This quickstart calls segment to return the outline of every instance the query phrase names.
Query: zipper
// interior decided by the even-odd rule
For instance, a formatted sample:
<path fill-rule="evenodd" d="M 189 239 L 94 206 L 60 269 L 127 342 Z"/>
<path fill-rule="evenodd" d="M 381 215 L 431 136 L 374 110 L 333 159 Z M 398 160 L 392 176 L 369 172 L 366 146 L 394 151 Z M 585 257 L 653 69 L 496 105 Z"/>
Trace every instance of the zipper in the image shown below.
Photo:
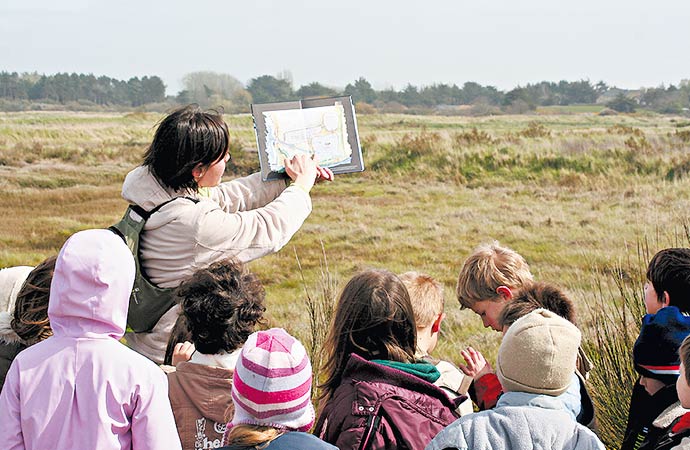
<path fill-rule="evenodd" d="M 365 430 L 363 436 L 362 442 L 358 450 L 366 450 L 368 447 L 372 436 L 380 424 L 381 418 L 378 414 L 369 415 L 365 424 Z"/>

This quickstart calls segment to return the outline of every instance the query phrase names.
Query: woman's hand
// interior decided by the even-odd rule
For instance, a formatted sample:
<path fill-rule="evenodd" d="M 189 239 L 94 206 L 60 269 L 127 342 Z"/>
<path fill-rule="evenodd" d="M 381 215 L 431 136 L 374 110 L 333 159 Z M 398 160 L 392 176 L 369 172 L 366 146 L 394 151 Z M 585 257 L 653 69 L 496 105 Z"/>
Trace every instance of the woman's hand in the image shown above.
<path fill-rule="evenodd" d="M 183 343 L 177 343 L 174 348 L 172 356 L 172 365 L 175 366 L 180 362 L 185 362 L 190 360 L 195 350 L 195 346 L 191 343 L 187 341 Z"/>
<path fill-rule="evenodd" d="M 319 174 L 318 167 L 313 159 L 304 154 L 297 154 L 290 160 L 285 159 L 284 161 L 285 171 L 294 183 L 299 185 L 308 192 L 311 190 Z"/>
<path fill-rule="evenodd" d="M 469 346 L 467 349 L 462 351 L 461 354 L 467 363 L 466 365 L 458 364 L 458 367 L 462 370 L 464 374 L 476 380 L 487 374 L 492 373 L 492 369 L 490 365 L 479 351 L 476 350 Z"/>
<path fill-rule="evenodd" d="M 321 166 L 317 166 L 317 177 L 316 181 L 317 183 L 323 181 L 333 181 L 334 177 L 334 175 L 331 169 L 322 167 Z"/>

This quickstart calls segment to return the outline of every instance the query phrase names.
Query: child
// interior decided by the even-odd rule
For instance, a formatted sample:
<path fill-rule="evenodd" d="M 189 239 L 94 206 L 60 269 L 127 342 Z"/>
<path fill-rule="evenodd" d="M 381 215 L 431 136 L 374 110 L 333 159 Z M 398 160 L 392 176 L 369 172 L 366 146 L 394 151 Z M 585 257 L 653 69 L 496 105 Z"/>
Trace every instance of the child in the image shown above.
<path fill-rule="evenodd" d="M 441 375 L 434 383 L 443 389 L 452 399 L 462 395 L 467 397 L 467 391 L 473 379 L 465 375 L 459 369 L 449 362 L 433 358 L 430 354 L 437 345 L 441 323 L 445 317 L 444 310 L 444 295 L 442 286 L 430 276 L 416 272 L 407 272 L 400 275 L 400 279 L 405 285 L 408 291 L 415 317 L 417 337 L 415 357 L 419 360 L 423 360 L 436 366 Z M 473 413 L 472 401 L 468 397 L 460 406 L 457 412 L 461 415 Z"/>
<path fill-rule="evenodd" d="M 649 262 L 646 274 L 646 282 L 644 286 L 644 299 L 645 309 L 648 314 L 655 314 L 663 308 L 669 306 L 676 306 L 680 312 L 686 315 L 690 313 L 690 248 L 668 248 L 657 252 Z M 636 431 L 642 428 L 659 413 L 657 409 L 659 404 L 658 399 L 653 401 L 639 381 L 633 386 L 629 409 L 628 420 L 623 442 L 622 449 L 626 450 L 634 448 Z"/>
<path fill-rule="evenodd" d="M 497 375 L 506 392 L 500 399 L 495 409 L 474 413 L 459 419 L 436 436 L 426 449 L 435 450 L 450 448 L 462 450 L 543 448 L 547 449 L 604 449 L 603 445 L 592 431 L 575 421 L 556 397 L 564 393 L 571 384 L 581 337 L 579 330 L 571 323 L 548 310 L 539 309 L 517 320 L 506 332 L 500 347 L 496 364 Z"/>
<path fill-rule="evenodd" d="M 48 258 L 27 273 L 24 271 L 25 266 L 3 269 L 0 273 L 12 273 L 20 275 L 15 284 L 16 290 L 9 295 L 7 309 L 0 312 L 0 389 L 1 391 L 7 373 L 12 362 L 18 353 L 27 347 L 48 338 L 52 333 L 47 313 L 50 285 L 56 259 L 56 255 Z"/>
<path fill-rule="evenodd" d="M 414 314 L 407 289 L 397 276 L 385 270 L 368 270 L 355 275 L 346 285 L 339 297 L 324 348 L 326 362 L 323 369 L 325 381 L 320 387 L 320 414 L 314 433 L 343 450 L 366 448 L 370 449 L 423 448 L 437 432 L 456 419 L 455 410 L 463 398 L 450 400 L 443 390 L 433 384 L 440 377 L 440 373 L 433 364 L 415 361 L 416 329 Z"/>
<path fill-rule="evenodd" d="M 645 309 L 648 314 L 653 314 L 662 308 L 668 306 L 676 306 L 682 313 L 690 313 L 690 248 L 668 248 L 658 252 L 651 260 L 648 266 L 646 274 L 647 281 L 644 286 Z"/>
<path fill-rule="evenodd" d="M 457 298 L 462 308 L 469 308 L 481 317 L 484 327 L 490 327 L 497 331 L 501 331 L 498 325 L 498 318 L 506 302 L 511 300 L 520 288 L 532 282 L 533 278 L 528 265 L 523 257 L 516 252 L 508 248 L 499 246 L 499 242 L 495 241 L 489 244 L 479 245 L 464 263 L 459 275 L 457 286 Z"/>
<path fill-rule="evenodd" d="M 690 317 L 683 315 L 676 306 L 661 308 L 656 314 L 647 314 L 643 319 L 639 336 L 633 348 L 633 357 L 635 368 L 640 376 L 639 383 L 650 397 L 646 404 L 646 409 L 638 412 L 626 433 L 624 444 L 628 448 L 639 448 L 642 443 L 649 445 L 658 442 L 666 427 L 683 414 L 680 405 L 675 385 L 679 374 L 680 357 L 678 353 L 682 342 L 690 333 Z"/>
<path fill-rule="evenodd" d="M 53 332 L 53 336 L 21 352 L 13 362 L 0 397 L 0 440 L 4 448 L 51 449 L 180 449 L 180 443 L 167 395 L 167 383 L 164 374 L 157 366 L 120 343 L 125 330 L 129 298 L 133 285 L 135 270 L 133 256 L 123 240 L 108 230 L 85 230 L 77 233 L 68 239 L 58 255 L 50 291 L 48 314 Z"/>
<path fill-rule="evenodd" d="M 177 288 L 176 295 L 180 300 L 181 312 L 191 334 L 192 345 L 196 349 L 188 362 L 179 362 L 174 370 L 168 374 L 169 396 L 183 449 L 220 447 L 228 416 L 232 413 L 231 387 L 234 370 L 242 345 L 263 317 L 265 292 L 258 278 L 244 269 L 240 262 L 233 260 L 224 260 L 197 271 Z"/>
<path fill-rule="evenodd" d="M 664 429 L 656 443 L 640 447 L 644 450 L 648 449 L 661 450 L 680 450 L 690 448 L 690 412 L 686 412 L 690 407 L 690 369 L 690 338 L 686 337 L 681 345 L 679 352 L 680 361 L 679 374 L 676 384 L 676 390 L 679 400 L 680 406 L 685 409 L 680 417 L 676 418 L 673 422 Z M 661 423 L 653 425 L 660 426 L 664 426 Z"/>
<path fill-rule="evenodd" d="M 265 331 L 261 331 L 251 334 L 242 348 L 235 368 L 231 390 L 234 407 L 234 414 L 231 422 L 227 426 L 224 450 L 247 450 L 259 448 L 267 450 L 337 450 L 335 447 L 306 432 L 313 426 L 315 413 L 310 398 L 311 391 L 312 369 L 308 356 L 302 344 L 282 329 L 275 328 Z"/>
<path fill-rule="evenodd" d="M 561 289 L 548 283 L 536 282 L 521 290 L 517 296 L 507 303 L 498 320 L 499 325 L 505 333 L 510 326 L 520 318 L 538 309 L 546 309 L 576 325 L 575 307 L 572 302 Z M 576 370 L 572 378 L 572 382 L 567 391 L 559 397 L 578 422 L 590 428 L 595 426 L 594 406 L 586 387 L 584 373 L 588 373 L 591 363 L 580 346 L 578 353 Z M 470 347 L 462 352 L 472 369 L 462 366 L 469 375 L 474 373 L 475 381 L 472 388 L 472 393 L 481 409 L 487 409 L 494 406 L 502 392 L 502 388 L 495 374 L 491 372 L 491 368 L 480 353 Z"/>

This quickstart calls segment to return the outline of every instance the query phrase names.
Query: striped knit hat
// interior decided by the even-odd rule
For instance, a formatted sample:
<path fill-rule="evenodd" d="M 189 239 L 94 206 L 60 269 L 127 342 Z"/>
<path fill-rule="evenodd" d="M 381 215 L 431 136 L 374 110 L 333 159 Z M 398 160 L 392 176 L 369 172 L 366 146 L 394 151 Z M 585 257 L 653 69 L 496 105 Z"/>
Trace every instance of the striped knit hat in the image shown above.
<path fill-rule="evenodd" d="M 269 330 L 256 332 L 249 336 L 241 351 L 233 376 L 232 396 L 234 404 L 234 416 L 229 426 L 248 424 L 268 426 L 291 431 L 308 431 L 313 425 L 315 416 L 314 409 L 310 399 L 312 376 L 311 365 L 305 349 L 302 344 L 282 329 L 274 328 Z"/>
<path fill-rule="evenodd" d="M 678 352 L 683 339 L 690 334 L 690 317 L 682 314 L 676 306 L 669 306 L 659 310 L 656 314 L 648 314 L 644 316 L 639 336 L 636 341 L 633 350 L 633 359 L 636 371 L 643 376 L 660 380 L 666 384 L 671 384 L 675 382 L 679 374 L 680 359 Z"/>

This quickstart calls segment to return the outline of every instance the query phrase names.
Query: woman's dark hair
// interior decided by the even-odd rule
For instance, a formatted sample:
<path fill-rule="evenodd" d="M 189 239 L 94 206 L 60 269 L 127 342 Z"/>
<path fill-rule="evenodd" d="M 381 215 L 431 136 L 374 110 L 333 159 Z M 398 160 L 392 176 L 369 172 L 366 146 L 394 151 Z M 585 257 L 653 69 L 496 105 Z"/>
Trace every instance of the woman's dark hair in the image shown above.
<path fill-rule="evenodd" d="M 265 291 L 257 276 L 245 270 L 242 264 L 235 260 L 227 259 L 212 264 L 208 267 L 197 271 L 177 288 L 176 294 L 181 300 L 181 310 L 186 320 L 192 342 L 197 350 L 204 354 L 215 354 L 221 351 L 231 352 L 242 346 L 257 324 L 263 322 Z"/>
<path fill-rule="evenodd" d="M 412 307 L 407 289 L 401 280 L 394 274 L 385 270 L 368 270 L 355 275 L 346 285 L 339 297 L 323 350 L 326 361 L 323 368 L 327 380 L 319 387 L 323 390 L 319 397 L 323 400 L 329 399 L 341 382 L 344 369 L 352 352 L 368 360 L 377 359 L 405 362 L 413 362 L 416 342 L 416 326 Z"/>
<path fill-rule="evenodd" d="M 172 359 L 175 347 L 178 343 L 183 343 L 186 341 L 191 341 L 191 333 L 189 330 L 185 315 L 181 311 L 171 331 L 166 348 L 163 364 L 172 366 Z"/>
<path fill-rule="evenodd" d="M 197 190 L 198 186 L 192 174 L 192 170 L 199 164 L 206 166 L 223 158 L 228 153 L 229 137 L 228 126 L 217 111 L 203 111 L 197 105 L 193 104 L 175 110 L 163 119 L 158 125 L 152 142 L 145 154 L 143 165 L 149 167 L 157 178 L 166 186 L 175 190 L 186 188 Z"/>
<path fill-rule="evenodd" d="M 33 345 L 53 335 L 47 312 L 48 310 L 50 289 L 57 256 L 50 256 L 33 269 L 28 276 L 17 295 L 11 327 L 19 337 L 29 345 Z"/>

